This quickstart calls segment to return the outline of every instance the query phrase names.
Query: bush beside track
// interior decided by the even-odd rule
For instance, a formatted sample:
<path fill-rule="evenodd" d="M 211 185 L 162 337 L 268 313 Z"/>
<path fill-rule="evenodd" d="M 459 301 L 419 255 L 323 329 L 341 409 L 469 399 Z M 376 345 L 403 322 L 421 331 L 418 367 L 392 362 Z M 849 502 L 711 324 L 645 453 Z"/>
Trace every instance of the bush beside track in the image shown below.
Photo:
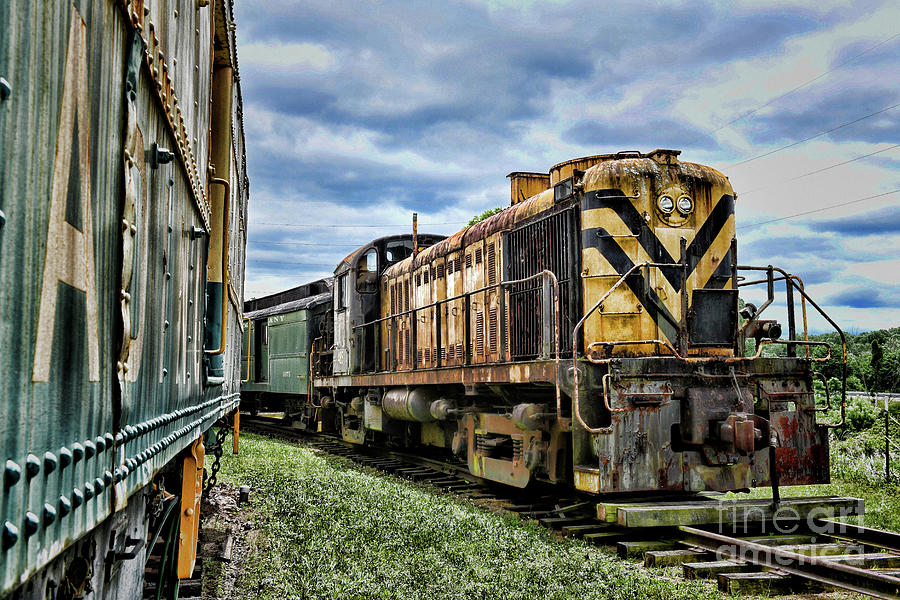
<path fill-rule="evenodd" d="M 392 478 L 375 475 L 360 467 L 348 468 L 342 459 L 321 455 L 299 445 L 247 435 L 241 437 L 241 455 L 224 455 L 219 478 L 226 483 L 252 486 L 251 511 L 255 532 L 250 538 L 246 554 L 236 558 L 233 598 L 498 598 L 548 599 L 555 598 L 663 598 L 667 600 L 721 598 L 713 583 L 678 579 L 677 571 L 648 571 L 633 562 L 620 561 L 612 553 L 575 539 L 557 539 L 551 531 L 509 515 L 491 513 L 453 498 Z"/>

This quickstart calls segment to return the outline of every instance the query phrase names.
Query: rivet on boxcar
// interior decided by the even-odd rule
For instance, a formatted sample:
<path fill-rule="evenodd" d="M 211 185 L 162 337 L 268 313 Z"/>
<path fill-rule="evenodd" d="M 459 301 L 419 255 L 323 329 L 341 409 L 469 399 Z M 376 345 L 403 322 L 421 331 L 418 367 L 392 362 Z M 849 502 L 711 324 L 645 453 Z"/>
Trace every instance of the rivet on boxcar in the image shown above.
<path fill-rule="evenodd" d="M 101 494 L 105 488 L 104 480 L 98 477 L 94 481 L 93 487 L 97 495 Z"/>
<path fill-rule="evenodd" d="M 86 440 L 84 443 L 84 448 L 85 458 L 88 459 L 92 458 L 96 453 L 96 447 L 92 441 Z"/>
<path fill-rule="evenodd" d="M 84 496 L 85 500 L 91 500 L 94 496 L 94 492 L 92 484 L 89 482 L 84 485 Z"/>
<path fill-rule="evenodd" d="M 12 547 L 17 541 L 19 537 L 18 528 L 8 521 L 5 521 L 2 534 L 2 549 L 5 551 Z"/>
<path fill-rule="evenodd" d="M 38 531 L 39 527 L 39 521 L 37 515 L 29 511 L 25 513 L 24 527 L 24 531 L 26 538 L 32 536 Z"/>
<path fill-rule="evenodd" d="M 9 82 L 4 78 L 0 76 L 0 101 L 5 101 L 9 96 L 11 92 L 11 86 Z"/>
<path fill-rule="evenodd" d="M 113 484 L 114 478 L 113 473 L 108 470 L 106 470 L 103 475 L 103 477 L 104 485 L 108 487 L 109 486 Z"/>
<path fill-rule="evenodd" d="M 1 209 L 0 212 L 0 229 L 1 231 L 6 221 L 6 219 L 5 215 Z"/>
<path fill-rule="evenodd" d="M 52 524 L 56 520 L 57 514 L 56 509 L 46 502 L 43 507 L 43 515 L 42 513 L 44 527 L 47 527 Z"/>
<path fill-rule="evenodd" d="M 103 436 L 98 436 L 94 442 L 96 446 L 98 454 L 106 450 L 106 442 Z"/>
<path fill-rule="evenodd" d="M 163 377 L 167 377 L 168 373 L 167 369 L 163 369 L 162 372 Z"/>
<path fill-rule="evenodd" d="M 59 455 L 60 467 L 62 469 L 67 467 L 72 463 L 73 459 L 72 451 L 66 447 L 62 446 L 59 451 Z"/>
<path fill-rule="evenodd" d="M 27 479 L 31 479 L 39 473 L 40 469 L 40 462 L 37 456 L 33 454 L 28 454 L 26 458 L 26 475 Z"/>
<path fill-rule="evenodd" d="M 53 453 L 49 452 L 45 452 L 43 459 L 44 459 L 44 464 L 45 474 L 49 474 L 53 472 L 56 468 L 58 464 L 58 459 Z"/>
<path fill-rule="evenodd" d="M 59 518 L 63 518 L 71 512 L 72 506 L 70 501 L 65 496 L 61 495 L 58 500 L 57 510 Z"/>
<path fill-rule="evenodd" d="M 115 441 L 115 439 L 112 433 L 108 432 L 103 435 L 103 437 L 106 442 L 106 447 L 108 448 L 112 448 Z"/>
<path fill-rule="evenodd" d="M 9 488 L 16 484 L 21 479 L 21 470 L 18 464 L 11 460 L 7 460 L 6 463 L 4 475 L 4 484 L 5 488 Z"/>
<path fill-rule="evenodd" d="M 84 500 L 84 494 L 78 488 L 74 488 L 73 491 L 72 502 L 73 508 L 77 508 L 83 504 Z"/>
<path fill-rule="evenodd" d="M 76 463 L 80 461 L 84 457 L 85 451 L 83 446 L 79 443 L 75 443 L 72 450 L 73 456 L 73 462 Z"/>

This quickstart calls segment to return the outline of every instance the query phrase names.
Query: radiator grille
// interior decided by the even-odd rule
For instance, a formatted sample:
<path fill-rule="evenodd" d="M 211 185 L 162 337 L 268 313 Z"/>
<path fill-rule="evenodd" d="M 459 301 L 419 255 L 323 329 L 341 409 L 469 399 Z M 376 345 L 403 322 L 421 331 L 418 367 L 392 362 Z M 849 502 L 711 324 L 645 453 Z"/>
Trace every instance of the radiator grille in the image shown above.
<path fill-rule="evenodd" d="M 508 254 L 505 264 L 507 280 L 523 279 L 546 270 L 552 271 L 559 281 L 560 334 L 561 355 L 571 354 L 572 307 L 574 262 L 576 254 L 575 209 L 568 209 L 517 229 L 506 234 Z M 513 360 L 533 358 L 541 354 L 543 341 L 542 336 L 543 308 L 540 278 L 529 282 L 511 286 L 509 298 L 509 330 L 510 356 Z"/>

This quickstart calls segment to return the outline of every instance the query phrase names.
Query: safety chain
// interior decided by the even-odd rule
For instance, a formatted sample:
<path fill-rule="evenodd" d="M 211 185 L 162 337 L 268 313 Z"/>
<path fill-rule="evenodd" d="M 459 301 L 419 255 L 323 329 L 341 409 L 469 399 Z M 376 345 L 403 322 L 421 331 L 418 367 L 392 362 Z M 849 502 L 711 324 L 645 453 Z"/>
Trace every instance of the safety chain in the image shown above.
<path fill-rule="evenodd" d="M 226 418 L 220 421 L 222 425 L 216 435 L 216 438 L 211 447 L 210 450 L 214 457 L 212 465 L 210 469 L 210 474 L 206 480 L 204 487 L 204 493 L 208 492 L 217 482 L 217 474 L 220 468 L 220 460 L 223 453 L 223 444 L 228 435 L 231 428 Z"/>

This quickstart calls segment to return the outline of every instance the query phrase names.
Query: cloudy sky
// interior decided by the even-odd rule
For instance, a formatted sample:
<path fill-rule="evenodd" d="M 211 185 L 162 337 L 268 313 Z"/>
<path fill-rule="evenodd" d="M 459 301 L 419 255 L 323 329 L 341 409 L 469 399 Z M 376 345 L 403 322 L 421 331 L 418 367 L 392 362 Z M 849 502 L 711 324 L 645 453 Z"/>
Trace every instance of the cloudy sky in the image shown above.
<path fill-rule="evenodd" d="M 803 277 L 812 296 L 850 332 L 900 325 L 900 4 L 893 0 L 793 2 L 789 0 L 741 2 L 507 1 L 418 2 L 315 0 L 236 0 L 237 27 L 251 193 L 246 298 L 263 295 L 330 274 L 340 258 L 371 238 L 410 230 L 411 212 L 419 212 L 420 231 L 450 234 L 483 209 L 509 204 L 509 171 L 547 171 L 553 164 L 579 156 L 625 150 L 682 149 L 681 159 L 713 166 L 729 176 L 738 194 L 737 215 L 740 263 L 780 265 Z"/>

